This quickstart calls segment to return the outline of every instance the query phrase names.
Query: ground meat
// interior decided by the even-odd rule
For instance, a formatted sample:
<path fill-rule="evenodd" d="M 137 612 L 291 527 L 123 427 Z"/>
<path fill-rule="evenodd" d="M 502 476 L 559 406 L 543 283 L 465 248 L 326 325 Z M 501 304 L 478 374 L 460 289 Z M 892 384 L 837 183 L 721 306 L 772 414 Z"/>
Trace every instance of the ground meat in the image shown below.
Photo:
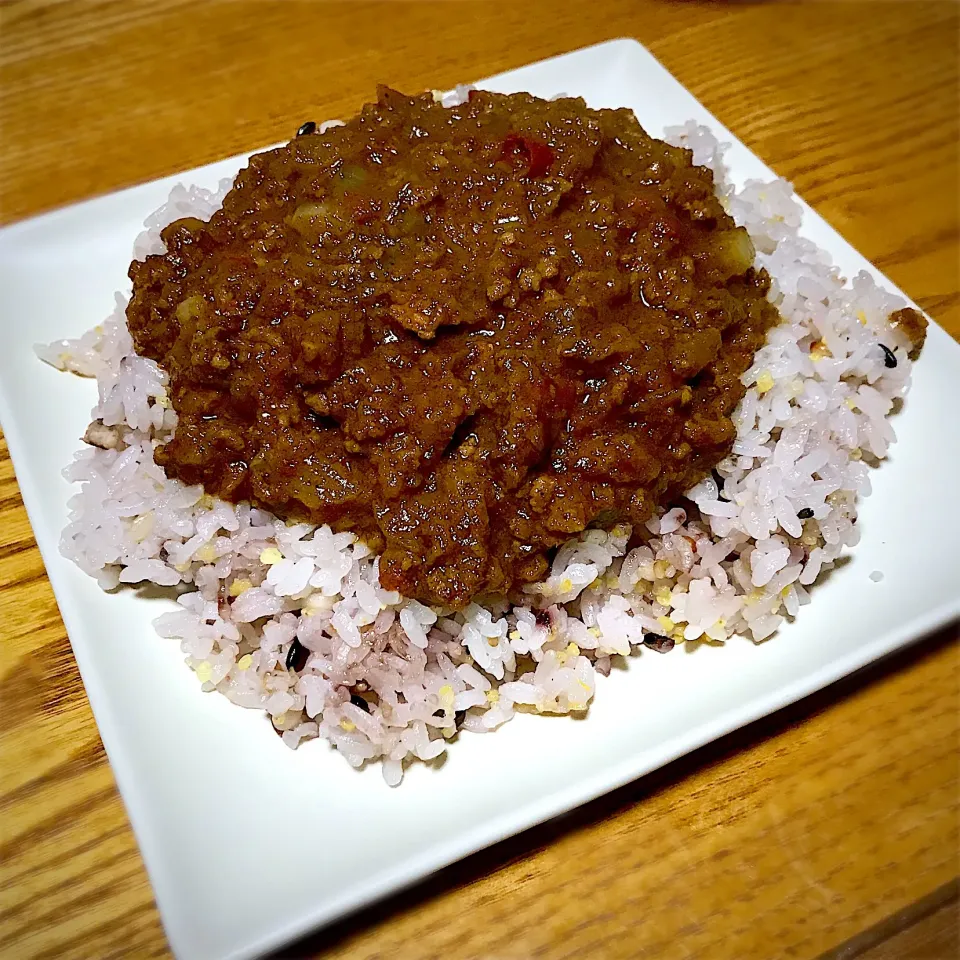
<path fill-rule="evenodd" d="M 890 316 L 888 322 L 895 328 L 899 329 L 907 338 L 911 344 L 909 355 L 911 359 L 916 359 L 920 352 L 925 341 L 927 330 L 927 318 L 914 308 L 905 308 L 894 312 Z"/>
<path fill-rule="evenodd" d="M 85 432 L 82 441 L 88 444 L 105 450 L 122 449 L 125 445 L 122 440 L 120 428 L 116 426 L 106 426 L 103 421 L 98 419 L 90 423 Z"/>
<path fill-rule="evenodd" d="M 168 252 L 132 265 L 133 294 L 127 317 L 137 350 L 165 367 L 179 424 L 174 439 L 156 453 L 169 474 L 231 500 L 249 500 L 280 515 L 354 530 L 381 552 L 381 582 L 410 596 L 459 608 L 478 593 L 502 592 L 545 576 L 551 549 L 591 524 L 640 523 L 703 476 L 729 451 L 735 432 L 729 416 L 744 392 L 739 379 L 777 315 L 766 299 L 768 277 L 752 268 L 753 246 L 716 200 L 711 172 L 691 164 L 690 153 L 647 136 L 630 111 L 592 111 L 575 98 L 552 101 L 474 92 L 467 103 L 451 109 L 381 87 L 378 100 L 345 126 L 303 136 L 252 159 L 211 221 L 179 220 L 162 231 Z"/>

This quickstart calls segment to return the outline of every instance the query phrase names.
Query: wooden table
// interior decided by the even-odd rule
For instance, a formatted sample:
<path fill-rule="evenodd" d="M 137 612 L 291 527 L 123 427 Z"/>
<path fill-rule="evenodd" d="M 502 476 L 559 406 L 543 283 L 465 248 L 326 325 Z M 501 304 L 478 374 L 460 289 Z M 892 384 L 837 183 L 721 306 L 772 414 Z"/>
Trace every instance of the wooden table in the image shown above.
<path fill-rule="evenodd" d="M 444 87 L 616 36 L 637 36 L 717 116 L 818 208 L 850 241 L 955 335 L 960 335 L 958 260 L 958 6 L 951 1 L 799 4 L 530 0 L 523 3 L 103 2 L 12 2 L 0 5 L 0 202 L 4 222 L 286 138 L 305 119 L 349 115 L 385 80 L 406 91 Z M 958 643 L 954 629 L 559 820 L 468 859 L 412 890 L 316 936 L 285 955 L 332 958 L 666 958 L 953 957 L 958 955 Z M 0 445 L 0 741 L 2 745 L 0 958 L 152 957 L 169 955 L 146 876 L 111 776 L 6 453 Z"/>

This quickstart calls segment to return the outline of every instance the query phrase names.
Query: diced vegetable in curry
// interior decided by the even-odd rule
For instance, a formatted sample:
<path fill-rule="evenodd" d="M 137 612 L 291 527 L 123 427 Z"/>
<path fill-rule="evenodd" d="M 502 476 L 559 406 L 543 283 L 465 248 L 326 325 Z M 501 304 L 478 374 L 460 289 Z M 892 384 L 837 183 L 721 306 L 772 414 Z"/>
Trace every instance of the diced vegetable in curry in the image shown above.
<path fill-rule="evenodd" d="M 412 98 L 382 87 L 376 102 L 347 124 L 319 134 L 310 123 L 286 146 L 254 156 L 210 222 L 182 219 L 163 230 L 167 251 L 130 267 L 135 292 L 127 316 L 137 350 L 165 367 L 179 424 L 174 439 L 156 452 L 167 473 L 233 501 L 247 499 L 280 515 L 355 531 L 382 553 L 379 576 L 384 586 L 424 600 L 460 608 L 476 595 L 508 592 L 545 576 L 552 549 L 587 526 L 642 522 L 705 475 L 729 451 L 735 433 L 729 416 L 745 391 L 739 380 L 777 315 L 766 299 L 768 277 L 752 268 L 755 250 L 715 197 L 711 172 L 692 165 L 689 153 L 647 136 L 629 110 L 593 111 L 577 100 L 473 92 L 468 103 L 447 110 L 428 95 Z"/>

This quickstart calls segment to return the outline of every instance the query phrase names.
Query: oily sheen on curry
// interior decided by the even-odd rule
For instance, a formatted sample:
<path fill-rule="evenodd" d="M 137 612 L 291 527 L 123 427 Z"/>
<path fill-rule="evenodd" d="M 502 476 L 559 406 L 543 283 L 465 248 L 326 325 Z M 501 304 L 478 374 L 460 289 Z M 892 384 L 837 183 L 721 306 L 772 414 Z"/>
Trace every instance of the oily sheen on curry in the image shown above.
<path fill-rule="evenodd" d="M 162 230 L 166 251 L 133 263 L 128 323 L 138 353 L 157 361 L 168 375 L 178 431 L 155 455 L 167 474 L 230 501 L 249 501 L 279 516 L 356 532 L 380 555 L 380 582 L 403 595 L 458 608 L 480 594 L 502 593 L 545 578 L 552 550 L 591 525 L 608 529 L 625 520 L 636 528 L 708 474 L 729 451 L 736 431 L 729 417 L 746 390 L 740 379 L 777 317 L 765 272 L 754 268 L 754 246 L 717 200 L 711 170 L 692 164 L 689 152 L 648 136 L 628 110 L 591 111 L 582 102 L 474 92 L 450 110 L 428 95 L 412 98 L 381 87 L 377 100 L 345 125 L 319 133 L 309 128 L 284 147 L 254 156 L 210 220 L 179 219 Z"/>

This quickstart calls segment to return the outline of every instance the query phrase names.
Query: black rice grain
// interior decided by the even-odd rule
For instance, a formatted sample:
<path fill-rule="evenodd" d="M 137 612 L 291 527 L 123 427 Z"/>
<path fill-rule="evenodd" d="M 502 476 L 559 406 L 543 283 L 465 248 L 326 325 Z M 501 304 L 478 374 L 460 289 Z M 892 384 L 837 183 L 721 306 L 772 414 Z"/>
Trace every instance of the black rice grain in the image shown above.
<path fill-rule="evenodd" d="M 354 693 L 351 693 L 350 698 L 350 702 L 368 714 L 370 713 L 370 708 L 368 702 L 362 697 Z"/>
<path fill-rule="evenodd" d="M 287 653 L 285 661 L 285 665 L 288 670 L 292 669 L 296 672 L 300 672 L 304 667 L 309 656 L 309 651 L 300 642 L 297 638 L 294 638 Z"/>
<path fill-rule="evenodd" d="M 659 653 L 666 653 L 674 648 L 675 642 L 672 638 L 660 635 L 651 634 L 647 633 L 643 639 L 644 645 L 653 650 Z"/>

